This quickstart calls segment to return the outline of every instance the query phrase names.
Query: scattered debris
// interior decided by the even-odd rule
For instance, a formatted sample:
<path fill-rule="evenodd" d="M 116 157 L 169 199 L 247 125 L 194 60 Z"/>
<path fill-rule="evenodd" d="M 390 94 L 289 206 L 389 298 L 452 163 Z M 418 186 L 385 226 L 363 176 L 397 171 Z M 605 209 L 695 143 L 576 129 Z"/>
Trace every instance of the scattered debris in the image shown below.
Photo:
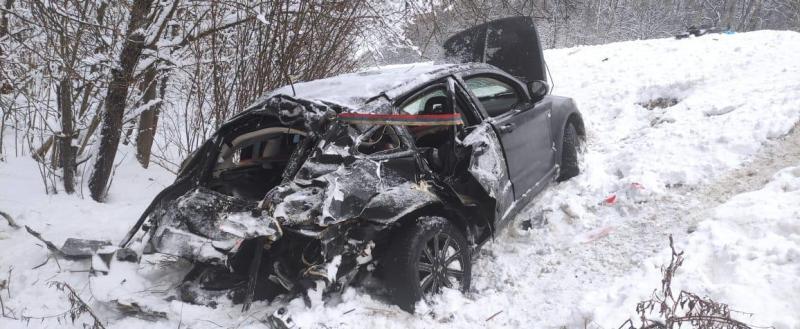
<path fill-rule="evenodd" d="M 641 184 L 636 182 L 634 182 L 627 185 L 621 189 L 609 195 L 599 203 L 599 205 L 612 206 L 624 201 L 626 203 L 643 203 L 647 201 L 647 196 L 645 187 Z"/>
<path fill-rule="evenodd" d="M 84 239 L 68 238 L 60 249 L 66 259 L 88 259 L 99 250 L 104 247 L 112 245 L 109 241 L 88 240 Z"/>
<path fill-rule="evenodd" d="M 613 227 L 609 226 L 605 226 L 598 229 L 593 230 L 587 233 L 585 239 L 580 243 L 589 243 L 605 237 L 609 235 L 613 230 Z"/>
<path fill-rule="evenodd" d="M 699 27 L 693 25 L 688 28 L 687 31 L 682 32 L 675 35 L 675 39 L 679 39 L 677 40 L 688 38 L 692 36 L 698 37 L 707 34 L 720 33 L 723 31 L 717 27 L 713 27 L 709 25 L 704 24 Z"/>
<path fill-rule="evenodd" d="M 281 307 L 272 314 L 267 316 L 262 322 L 268 325 L 272 329 L 291 329 L 296 328 L 296 324 L 292 319 L 287 309 L 283 307 Z"/>
<path fill-rule="evenodd" d="M 636 103 L 648 110 L 663 109 L 671 107 L 677 105 L 680 101 L 679 99 L 671 97 L 659 97 L 646 102 Z"/>
<path fill-rule="evenodd" d="M 616 194 L 611 194 L 611 195 L 605 198 L 601 203 L 601 204 L 608 205 L 613 205 L 616 203 L 617 199 L 617 198 Z"/>
<path fill-rule="evenodd" d="M 47 248 L 53 255 L 67 259 L 74 260 L 87 259 L 97 255 L 99 251 L 103 251 L 100 256 L 106 265 L 110 262 L 110 259 L 115 249 L 110 247 L 111 243 L 107 241 L 102 241 L 82 239 L 68 238 L 62 247 L 58 248 L 54 243 L 43 238 L 41 234 L 25 225 L 27 232 L 37 239 L 44 243 Z M 34 268 L 42 267 L 47 261 L 46 261 Z"/>
<path fill-rule="evenodd" d="M 118 261 L 129 262 L 138 262 L 139 258 L 138 254 L 134 251 L 128 248 L 121 248 L 116 251 L 116 258 Z"/>
<path fill-rule="evenodd" d="M 650 125 L 652 127 L 656 127 L 662 125 L 660 124 L 669 123 L 675 123 L 677 119 L 670 117 L 663 117 L 659 116 L 651 120 Z"/>
<path fill-rule="evenodd" d="M 122 315 L 127 316 L 131 316 L 139 318 L 144 320 L 151 321 L 157 321 L 160 319 L 167 319 L 167 315 L 166 312 L 159 311 L 155 311 L 146 306 L 142 306 L 135 302 L 124 302 L 117 300 L 113 300 L 112 303 L 115 307 Z"/>

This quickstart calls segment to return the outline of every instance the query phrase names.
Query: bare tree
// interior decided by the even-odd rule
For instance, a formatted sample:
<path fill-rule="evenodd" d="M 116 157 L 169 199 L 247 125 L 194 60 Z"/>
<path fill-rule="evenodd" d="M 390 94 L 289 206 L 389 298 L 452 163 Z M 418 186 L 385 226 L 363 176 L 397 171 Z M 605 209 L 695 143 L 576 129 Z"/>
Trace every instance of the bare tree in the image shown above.
<path fill-rule="evenodd" d="M 93 171 L 89 183 L 91 197 L 100 203 L 105 200 L 114 162 L 122 131 L 123 116 L 130 85 L 133 81 L 135 68 L 147 43 L 151 43 L 157 40 L 168 17 L 174 13 L 175 3 L 170 7 L 162 8 L 154 8 L 152 0 L 135 0 L 129 14 L 127 29 L 117 63 L 111 70 L 111 78 L 105 99 L 105 107 L 100 134 L 99 148 Z M 148 15 L 151 11 L 155 11 L 155 13 Z"/>

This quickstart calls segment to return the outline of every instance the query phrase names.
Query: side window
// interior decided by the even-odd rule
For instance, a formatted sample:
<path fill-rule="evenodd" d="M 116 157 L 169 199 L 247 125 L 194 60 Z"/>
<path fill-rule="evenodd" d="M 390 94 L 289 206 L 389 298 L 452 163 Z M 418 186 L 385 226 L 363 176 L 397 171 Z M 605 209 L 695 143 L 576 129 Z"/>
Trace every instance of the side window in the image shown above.
<path fill-rule="evenodd" d="M 479 100 L 489 116 L 494 117 L 504 114 L 516 106 L 522 99 L 516 90 L 510 85 L 504 82 L 494 78 L 483 76 L 478 76 L 465 79 L 466 86 Z"/>
<path fill-rule="evenodd" d="M 437 87 L 427 90 L 416 96 L 401 107 L 401 114 L 419 115 L 442 114 L 448 114 L 457 113 L 450 102 L 445 86 L 442 85 Z M 439 125 L 423 124 L 421 125 L 409 125 L 408 128 L 414 139 L 415 145 L 419 148 L 428 147 L 435 148 L 439 147 L 454 138 L 453 125 Z"/>
<path fill-rule="evenodd" d="M 404 114 L 418 115 L 419 114 L 435 114 L 450 113 L 447 108 L 447 104 L 448 100 L 446 90 L 442 87 L 427 91 L 418 96 L 411 101 L 402 106 L 401 111 Z"/>

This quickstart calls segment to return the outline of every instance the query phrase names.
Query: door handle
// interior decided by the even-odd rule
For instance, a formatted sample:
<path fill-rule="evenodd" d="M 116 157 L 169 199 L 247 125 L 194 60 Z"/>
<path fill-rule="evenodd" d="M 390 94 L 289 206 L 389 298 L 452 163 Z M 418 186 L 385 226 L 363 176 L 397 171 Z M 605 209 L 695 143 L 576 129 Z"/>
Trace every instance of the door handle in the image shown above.
<path fill-rule="evenodd" d="M 500 131 L 504 133 L 512 132 L 514 130 L 515 126 L 515 124 L 513 123 L 507 123 L 509 124 L 505 124 L 500 127 Z"/>

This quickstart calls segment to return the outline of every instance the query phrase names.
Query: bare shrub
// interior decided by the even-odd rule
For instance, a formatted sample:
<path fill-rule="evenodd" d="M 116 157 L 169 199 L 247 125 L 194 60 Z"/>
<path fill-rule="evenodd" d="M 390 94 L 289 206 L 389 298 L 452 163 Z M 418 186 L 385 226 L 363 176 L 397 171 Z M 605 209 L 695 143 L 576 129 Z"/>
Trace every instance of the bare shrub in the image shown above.
<path fill-rule="evenodd" d="M 663 276 L 661 290 L 653 293 L 652 298 L 638 303 L 636 309 L 641 324 L 639 329 L 667 329 L 678 328 L 687 323 L 691 328 L 704 329 L 739 329 L 750 328 L 752 327 L 731 317 L 732 311 L 728 305 L 714 301 L 707 297 L 701 297 L 693 293 L 681 290 L 676 299 L 672 287 L 672 280 L 678 268 L 682 265 L 684 252 L 679 252 L 675 250 L 672 236 L 670 236 L 671 260 L 668 266 L 662 269 Z M 622 324 L 619 328 L 636 329 L 631 319 Z"/>
<path fill-rule="evenodd" d="M 21 320 L 29 324 L 31 320 L 38 320 L 43 321 L 47 319 L 54 319 L 60 324 L 67 323 L 68 320 L 73 323 L 85 315 L 89 315 L 90 319 L 90 323 L 83 323 L 83 328 L 94 329 L 104 329 L 106 328 L 94 312 L 80 297 L 69 284 L 64 282 L 54 281 L 49 283 L 50 286 L 55 288 L 59 291 L 64 292 L 68 300 L 70 307 L 65 311 L 59 314 L 39 317 L 35 316 L 21 316 Z"/>

